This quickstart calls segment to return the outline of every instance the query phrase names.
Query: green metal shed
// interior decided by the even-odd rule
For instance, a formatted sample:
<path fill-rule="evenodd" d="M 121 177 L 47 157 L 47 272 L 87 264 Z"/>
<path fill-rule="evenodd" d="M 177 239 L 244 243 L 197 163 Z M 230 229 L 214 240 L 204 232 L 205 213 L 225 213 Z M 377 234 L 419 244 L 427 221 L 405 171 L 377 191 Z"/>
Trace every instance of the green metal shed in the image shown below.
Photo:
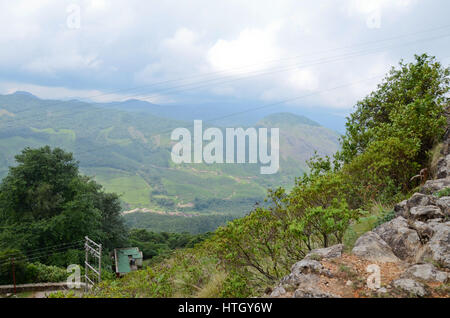
<path fill-rule="evenodd" d="M 114 249 L 114 254 L 116 274 L 123 275 L 130 272 L 142 267 L 143 255 L 141 251 L 136 247 L 130 247 L 128 248 L 120 248 Z"/>

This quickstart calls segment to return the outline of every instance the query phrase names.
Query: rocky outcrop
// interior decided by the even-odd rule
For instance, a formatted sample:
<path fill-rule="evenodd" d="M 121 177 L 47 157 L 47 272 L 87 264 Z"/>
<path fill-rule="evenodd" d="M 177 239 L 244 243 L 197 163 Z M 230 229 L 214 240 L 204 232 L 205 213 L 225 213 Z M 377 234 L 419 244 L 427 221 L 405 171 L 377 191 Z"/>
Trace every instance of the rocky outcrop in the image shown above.
<path fill-rule="evenodd" d="M 350 254 L 343 253 L 344 246 L 340 244 L 326 248 L 313 250 L 302 260 L 293 265 L 289 274 L 284 277 L 271 293 L 270 297 L 298 297 L 307 298 L 314 297 L 327 298 L 353 295 L 356 290 L 368 290 L 367 275 L 367 268 L 383 268 L 383 286 L 369 288 L 371 293 L 377 297 L 399 296 L 404 297 L 419 297 L 434 296 L 436 286 L 441 286 L 445 297 L 450 297 L 448 285 L 450 278 L 450 196 L 442 196 L 442 190 L 450 188 L 450 130 L 447 130 L 443 144 L 442 157 L 438 162 L 435 173 L 436 179 L 426 181 L 420 188 L 418 193 L 414 193 L 410 198 L 396 204 L 394 208 L 395 218 L 362 235 L 357 240 Z M 360 275 L 365 275 L 364 280 Z"/>
<path fill-rule="evenodd" d="M 375 232 L 370 231 L 358 238 L 352 251 L 352 253 L 362 258 L 373 261 L 386 262 L 396 262 L 400 261 L 398 257 L 394 254 L 390 246 Z"/>
<path fill-rule="evenodd" d="M 340 257 L 342 254 L 344 246 L 343 244 L 338 244 L 327 248 L 315 249 L 306 255 L 304 259 L 311 259 L 315 260 L 330 259 Z"/>
<path fill-rule="evenodd" d="M 406 278 L 413 279 L 426 282 L 439 282 L 444 283 L 448 280 L 448 275 L 446 272 L 437 270 L 435 266 L 431 264 L 417 264 L 408 268 L 401 276 L 401 278 Z"/>
<path fill-rule="evenodd" d="M 376 232 L 390 248 L 395 256 L 402 260 L 413 260 L 421 246 L 421 242 L 419 234 L 414 230 L 409 227 L 406 219 L 400 216 L 388 222 L 381 225 L 374 230 L 375 234 Z"/>
<path fill-rule="evenodd" d="M 415 297 L 422 297 L 427 296 L 428 292 L 423 284 L 411 279 L 399 279 L 394 281 L 393 282 L 393 286 L 396 288 L 400 289 L 405 292 L 410 296 Z"/>

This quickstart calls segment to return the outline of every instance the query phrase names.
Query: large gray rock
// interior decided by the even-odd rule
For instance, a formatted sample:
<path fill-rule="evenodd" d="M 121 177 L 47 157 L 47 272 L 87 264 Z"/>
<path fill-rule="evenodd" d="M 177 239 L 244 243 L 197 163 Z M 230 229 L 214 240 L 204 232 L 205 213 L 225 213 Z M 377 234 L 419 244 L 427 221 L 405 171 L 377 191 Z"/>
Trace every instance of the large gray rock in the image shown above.
<path fill-rule="evenodd" d="M 434 231 L 434 234 L 426 246 L 432 259 L 437 262 L 441 265 L 447 268 L 450 268 L 450 221 L 445 223 L 440 223 L 434 224 L 430 223 Z"/>
<path fill-rule="evenodd" d="M 407 215 L 408 210 L 407 205 L 407 200 L 404 200 L 394 206 L 394 211 L 396 216 L 398 216 L 407 217 L 408 213 Z"/>
<path fill-rule="evenodd" d="M 413 207 L 422 206 L 433 205 L 434 203 L 434 198 L 430 195 L 425 194 L 421 193 L 414 193 L 407 201 L 407 206 L 408 210 L 412 208 Z"/>
<path fill-rule="evenodd" d="M 319 281 L 319 276 L 314 274 L 298 274 L 290 273 L 290 274 L 282 278 L 280 282 L 280 285 L 285 287 L 286 288 L 289 286 L 296 288 L 300 286 L 312 286 L 316 285 Z"/>
<path fill-rule="evenodd" d="M 446 217 L 450 217 L 450 196 L 445 196 L 436 200 L 436 205 L 439 207 Z"/>
<path fill-rule="evenodd" d="M 450 176 L 450 155 L 447 155 L 439 160 L 437 164 L 437 169 L 436 178 L 440 179 L 445 178 L 448 176 Z"/>
<path fill-rule="evenodd" d="M 434 231 L 432 225 L 431 227 L 429 223 L 427 223 L 420 221 L 416 221 L 411 225 L 410 225 L 417 233 L 419 236 L 422 243 L 424 244 L 429 241 L 434 234 Z"/>
<path fill-rule="evenodd" d="M 343 244 L 338 244 L 327 248 L 315 249 L 306 255 L 304 259 L 320 260 L 326 258 L 324 259 L 329 259 L 341 257 L 344 246 Z"/>
<path fill-rule="evenodd" d="M 408 223 L 406 219 L 400 216 L 390 221 L 379 226 L 372 231 L 377 234 L 388 244 L 392 251 L 396 256 L 402 260 L 414 260 L 417 252 L 421 246 L 421 242 L 420 238 L 418 234 L 415 230 L 409 228 Z"/>
<path fill-rule="evenodd" d="M 405 278 L 401 278 L 396 280 L 392 282 L 393 286 L 402 290 L 412 296 L 424 297 L 424 296 L 428 295 L 428 293 L 424 285 L 412 279 Z"/>
<path fill-rule="evenodd" d="M 272 292 L 270 295 L 272 297 L 280 297 L 286 294 L 286 291 L 283 286 L 277 286 Z"/>
<path fill-rule="evenodd" d="M 421 187 L 420 192 L 426 194 L 432 194 L 436 192 L 445 188 L 450 187 L 450 177 L 447 177 L 444 179 L 429 180 Z"/>
<path fill-rule="evenodd" d="M 446 272 L 441 271 L 437 270 L 435 266 L 431 264 L 419 264 L 409 267 L 401 276 L 401 278 L 409 278 L 429 282 L 441 282 L 443 283 L 447 281 L 448 276 Z"/>
<path fill-rule="evenodd" d="M 300 288 L 295 291 L 293 295 L 293 298 L 340 298 L 340 296 L 333 294 L 324 292 L 314 287 L 306 287 L 304 288 Z"/>
<path fill-rule="evenodd" d="M 409 212 L 412 218 L 415 220 L 425 221 L 431 219 L 439 218 L 443 218 L 445 216 L 444 215 L 441 210 L 438 206 L 430 205 L 426 205 L 428 206 L 420 206 L 412 207 Z"/>
<path fill-rule="evenodd" d="M 300 274 L 315 273 L 320 273 L 320 272 L 323 268 L 322 264 L 319 262 L 315 260 L 307 260 L 303 260 L 298 262 L 294 264 L 291 268 L 291 273 L 298 275 Z"/>
<path fill-rule="evenodd" d="M 358 238 L 352 251 L 353 254 L 358 256 L 372 261 L 387 262 L 399 262 L 400 260 L 393 252 L 389 245 L 375 232 L 370 231 Z"/>

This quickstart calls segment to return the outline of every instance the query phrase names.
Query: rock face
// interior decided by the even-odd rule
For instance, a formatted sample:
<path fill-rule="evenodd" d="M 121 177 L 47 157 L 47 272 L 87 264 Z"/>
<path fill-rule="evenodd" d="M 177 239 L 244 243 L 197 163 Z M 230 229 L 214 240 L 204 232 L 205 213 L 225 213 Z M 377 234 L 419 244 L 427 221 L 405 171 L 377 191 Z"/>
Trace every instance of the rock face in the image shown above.
<path fill-rule="evenodd" d="M 360 257 L 371 261 L 388 262 L 396 262 L 400 261 L 398 257 L 394 254 L 390 246 L 375 232 L 369 231 L 363 235 L 357 240 L 353 249 L 352 253 Z"/>
<path fill-rule="evenodd" d="M 382 287 L 375 288 L 375 293 L 382 296 L 400 291 L 402 296 L 421 297 L 432 295 L 433 289 L 430 284 L 447 284 L 450 279 L 450 196 L 442 196 L 442 190 L 450 187 L 450 130 L 447 129 L 442 152 L 443 156 L 438 162 L 435 174 L 437 179 L 426 181 L 418 193 L 413 194 L 410 198 L 395 205 L 394 209 L 396 217 L 359 237 L 354 246 L 351 257 L 344 254 L 342 244 L 336 245 L 326 248 L 313 250 L 302 260 L 294 264 L 291 269 L 291 273 L 281 279 L 280 283 L 272 292 L 271 297 L 287 297 L 285 296 L 308 298 L 315 297 L 326 298 L 339 296 L 333 289 L 325 288 L 330 280 L 340 279 L 345 271 L 349 276 L 350 272 L 344 265 L 341 272 L 335 270 L 339 267 L 330 266 L 330 261 L 347 261 L 353 264 L 357 264 L 373 262 L 377 266 L 383 266 L 389 272 L 392 267 L 397 276 L 391 276 L 385 271 L 383 275 L 390 277 L 388 282 Z M 342 277 L 341 288 L 362 288 L 355 285 L 358 281 L 357 276 Z M 450 126 L 450 114 L 447 122 Z M 350 257 L 357 258 L 355 262 Z M 351 275 L 356 275 L 354 271 Z"/>
<path fill-rule="evenodd" d="M 304 259 L 311 259 L 315 260 L 328 259 L 336 258 L 341 256 L 344 246 L 343 244 L 339 244 L 327 248 L 317 249 L 313 250 L 309 253 L 306 255 Z"/>
<path fill-rule="evenodd" d="M 448 278 L 448 274 L 445 272 L 437 270 L 435 266 L 431 264 L 418 264 L 410 267 L 402 274 L 401 278 L 408 278 L 417 280 L 421 281 L 432 282 L 438 282 L 445 283 Z"/>
<path fill-rule="evenodd" d="M 387 244 L 392 250 L 395 255 L 402 260 L 410 260 L 414 259 L 416 254 L 421 246 L 421 241 L 418 233 L 414 229 L 409 228 L 408 223 L 406 219 L 400 216 L 388 222 L 381 225 L 373 231 L 380 236 Z"/>
<path fill-rule="evenodd" d="M 394 281 L 393 282 L 393 286 L 402 290 L 413 296 L 423 297 L 427 295 L 428 293 L 424 285 L 414 280 L 410 279 L 399 279 Z"/>
<path fill-rule="evenodd" d="M 445 267 L 450 269 L 450 222 L 446 222 L 448 223 L 443 223 L 437 224 L 433 226 L 434 234 L 430 240 L 427 244 L 426 248 L 430 253 L 432 260 Z"/>
<path fill-rule="evenodd" d="M 437 218 L 441 218 L 445 216 L 444 215 L 441 210 L 438 206 L 430 205 L 426 205 L 428 206 L 419 206 L 411 208 L 410 211 L 411 218 L 415 220 L 420 220 L 425 221 L 429 219 Z"/>

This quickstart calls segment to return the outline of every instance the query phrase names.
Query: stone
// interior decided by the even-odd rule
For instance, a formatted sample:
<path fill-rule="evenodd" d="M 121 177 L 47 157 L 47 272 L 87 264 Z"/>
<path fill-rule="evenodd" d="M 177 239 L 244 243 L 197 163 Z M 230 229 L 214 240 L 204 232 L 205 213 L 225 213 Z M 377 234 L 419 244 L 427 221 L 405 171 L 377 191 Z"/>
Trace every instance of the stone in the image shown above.
<path fill-rule="evenodd" d="M 444 215 L 441 210 L 438 206 L 430 205 L 426 205 L 428 206 L 422 206 L 412 207 L 409 212 L 411 216 L 414 220 L 418 220 L 425 221 L 431 219 L 444 217 Z"/>
<path fill-rule="evenodd" d="M 417 232 L 412 229 L 408 228 L 408 223 L 406 219 L 400 216 L 394 219 L 379 226 L 372 231 L 377 234 L 388 244 L 392 251 L 396 256 L 402 260 L 412 260 L 421 246 L 421 241 L 419 236 Z"/>
<path fill-rule="evenodd" d="M 291 273 L 292 273 L 296 275 L 312 273 L 319 273 L 323 272 L 323 267 L 321 263 L 315 260 L 303 259 L 303 260 L 296 263 L 291 267 Z"/>
<path fill-rule="evenodd" d="M 343 244 L 338 244 L 327 248 L 315 249 L 306 255 L 304 259 L 320 260 L 326 258 L 324 259 L 329 259 L 341 257 L 344 246 Z"/>
<path fill-rule="evenodd" d="M 434 225 L 433 229 L 435 233 L 427 244 L 430 254 L 432 259 L 437 262 L 441 265 L 447 268 L 450 268 L 450 222 L 445 223 L 439 223 Z"/>
<path fill-rule="evenodd" d="M 346 286 L 352 286 L 353 284 L 354 283 L 350 280 L 349 279 L 346 283 Z"/>
<path fill-rule="evenodd" d="M 408 268 L 401 276 L 401 278 L 409 278 L 418 280 L 422 281 L 433 282 L 438 282 L 445 283 L 448 277 L 447 273 L 442 271 L 437 270 L 435 266 L 431 264 L 417 264 Z"/>
<path fill-rule="evenodd" d="M 385 294 L 389 291 L 384 287 L 380 287 L 382 288 L 377 289 L 377 293 L 381 294 Z"/>
<path fill-rule="evenodd" d="M 396 216 L 400 216 L 407 217 L 407 211 L 408 213 L 407 204 L 407 200 L 404 200 L 394 206 L 394 211 Z"/>
<path fill-rule="evenodd" d="M 450 187 L 450 177 L 447 177 L 444 179 L 429 180 L 421 187 L 420 192 L 426 194 L 432 194 L 436 192 L 445 188 Z"/>
<path fill-rule="evenodd" d="M 438 199 L 437 198 L 436 205 L 439 207 L 446 217 L 450 217 L 450 196 L 445 196 Z"/>
<path fill-rule="evenodd" d="M 400 260 L 393 252 L 389 245 L 375 232 L 370 231 L 358 238 L 352 251 L 354 255 L 373 261 L 386 262 L 399 262 Z"/>
<path fill-rule="evenodd" d="M 415 221 L 412 225 L 412 226 L 419 236 L 422 243 L 425 243 L 429 241 L 434 234 L 434 231 L 432 227 L 427 223 L 426 223 L 419 221 Z"/>
<path fill-rule="evenodd" d="M 280 285 L 287 287 L 288 286 L 298 287 L 299 286 L 312 286 L 316 285 L 319 281 L 319 276 L 318 276 L 314 274 L 298 274 L 290 273 L 290 274 L 282 278 L 280 282 Z"/>
<path fill-rule="evenodd" d="M 282 287 L 284 286 L 279 286 L 275 288 L 270 295 L 272 297 L 278 297 L 282 296 L 286 294 L 286 290 Z"/>
<path fill-rule="evenodd" d="M 412 208 L 412 207 L 423 206 L 431 205 L 434 203 L 434 199 L 432 196 L 421 193 L 414 193 L 407 201 L 407 206 L 408 210 Z"/>
<path fill-rule="evenodd" d="M 423 284 L 416 281 L 412 279 L 406 279 L 402 278 L 396 280 L 392 282 L 393 286 L 406 292 L 410 295 L 413 296 L 423 297 L 427 295 L 428 295 L 428 293 Z"/>
<path fill-rule="evenodd" d="M 436 178 L 439 179 L 445 178 L 450 175 L 450 155 L 448 155 L 443 158 L 440 159 L 437 164 L 437 169 Z"/>
<path fill-rule="evenodd" d="M 301 288 L 296 290 L 293 295 L 293 298 L 340 298 L 340 296 L 329 293 L 323 292 L 320 290 L 316 288 L 310 287 L 306 287 L 308 288 Z"/>

